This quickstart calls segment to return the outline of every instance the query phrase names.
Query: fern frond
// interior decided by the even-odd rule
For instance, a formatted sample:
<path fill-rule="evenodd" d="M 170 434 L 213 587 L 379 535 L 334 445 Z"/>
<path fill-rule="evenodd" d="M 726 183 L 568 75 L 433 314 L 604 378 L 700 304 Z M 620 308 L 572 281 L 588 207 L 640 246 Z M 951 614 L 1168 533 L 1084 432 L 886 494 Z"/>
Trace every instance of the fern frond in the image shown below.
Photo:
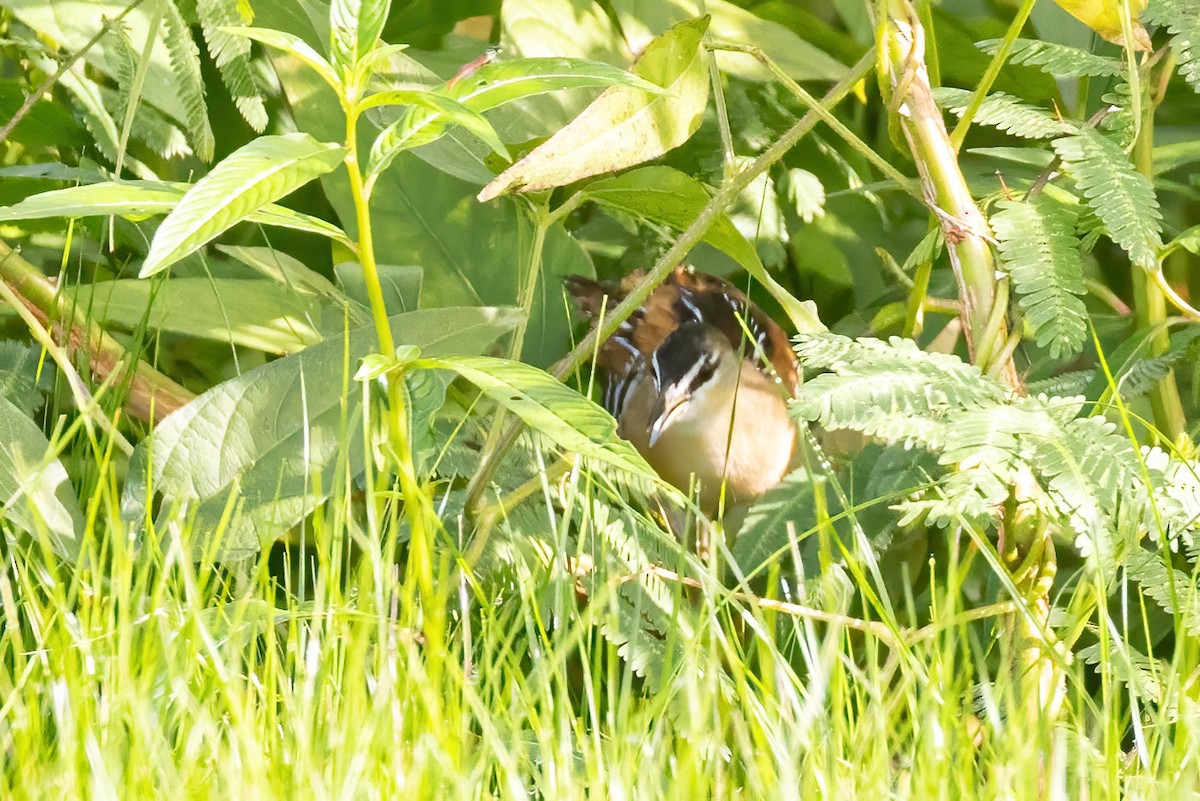
<path fill-rule="evenodd" d="M 966 521 L 985 529 L 994 517 L 997 507 L 1008 498 L 1010 486 L 1020 467 L 1021 442 L 1017 432 L 1021 427 L 1010 409 L 999 405 L 952 414 L 946 425 L 946 440 L 939 460 L 952 470 L 935 490 L 918 499 L 904 502 L 896 507 L 902 511 L 901 527 L 919 520 L 943 528 Z"/>
<path fill-rule="evenodd" d="M 1171 334 L 1168 349 L 1157 356 L 1146 358 L 1133 358 L 1122 365 L 1118 373 L 1114 377 L 1122 398 L 1129 400 L 1145 396 L 1157 382 L 1162 379 L 1178 364 L 1195 360 L 1200 354 L 1200 326 L 1189 325 Z M 1144 336 L 1140 341 L 1143 349 L 1148 342 Z"/>
<path fill-rule="evenodd" d="M 1134 169 L 1120 147 L 1111 140 L 1093 129 L 1081 129 L 1077 134 L 1054 140 L 1053 147 L 1114 242 L 1125 249 L 1134 263 L 1153 270 L 1161 244 L 1161 215 L 1153 186 L 1147 178 Z"/>
<path fill-rule="evenodd" d="M 1138 583 L 1143 594 L 1150 597 L 1167 613 L 1178 616 L 1181 624 L 1188 634 L 1195 636 L 1200 633 L 1200 590 L 1191 576 L 1166 564 L 1162 553 L 1142 548 L 1136 548 L 1129 554 L 1124 566 L 1129 577 Z"/>
<path fill-rule="evenodd" d="M 147 103 L 140 103 L 134 112 L 133 127 L 131 137 L 141 141 L 151 150 L 160 156 L 167 159 L 177 158 L 193 154 L 184 133 L 155 107 Z M 116 91 L 105 86 L 98 86 L 97 90 L 107 107 L 116 109 L 122 101 Z"/>
<path fill-rule="evenodd" d="M 796 350 L 801 363 L 806 368 L 831 370 L 804 383 L 792 405 L 793 413 L 803 420 L 814 421 L 829 429 L 849 428 L 893 442 L 916 443 L 933 450 L 939 450 L 945 437 L 943 416 L 952 410 L 999 405 L 1008 394 L 1001 385 L 983 376 L 977 368 L 949 355 L 923 353 L 912 340 L 893 338 L 887 343 L 874 339 L 853 340 L 832 334 L 798 336 Z"/>
<path fill-rule="evenodd" d="M 1067 372 L 1050 378 L 1027 383 L 1025 388 L 1028 395 L 1067 396 L 1074 396 L 1083 394 L 1096 375 L 1096 369 L 1086 369 Z"/>
<path fill-rule="evenodd" d="M 694 632 L 687 610 L 678 606 L 676 591 L 650 569 L 655 566 L 679 564 L 682 560 L 682 547 L 676 542 L 667 542 L 660 531 L 649 526 L 640 526 L 630 513 L 621 519 L 605 500 L 594 499 L 589 507 L 588 529 L 597 538 L 584 549 L 600 557 L 589 581 L 592 598 L 607 597 L 605 588 L 616 587 L 612 613 L 606 616 L 600 627 L 601 634 L 618 648 L 618 652 L 636 674 L 645 678 L 656 691 L 667 678 L 663 672 L 664 665 L 680 666 L 682 656 L 680 641 L 689 639 Z"/>
<path fill-rule="evenodd" d="M 1000 201 L 1000 210 L 991 217 L 991 224 L 997 240 L 1002 264 L 1009 274 L 1016 294 L 1038 345 L 1049 348 L 1052 358 L 1059 359 L 1081 352 L 1087 333 L 1087 311 L 1081 298 L 1086 292 L 1078 239 L 1075 235 L 1076 215 L 1070 208 L 1042 195 L 1031 201 Z"/>
<path fill-rule="evenodd" d="M 257 133 L 265 130 L 268 120 L 263 100 L 254 77 L 250 60 L 251 44 L 249 39 L 222 32 L 219 28 L 244 24 L 237 0 L 198 0 L 197 11 L 208 49 L 223 81 L 244 119 Z"/>
<path fill-rule="evenodd" d="M 1075 656 L 1086 664 L 1098 667 L 1103 662 L 1105 671 L 1110 673 L 1117 681 L 1125 685 L 1140 698 L 1157 700 L 1163 699 L 1171 703 L 1170 699 L 1164 699 L 1163 688 L 1158 676 L 1164 673 L 1162 667 L 1156 665 L 1154 659 L 1146 656 L 1122 641 L 1115 641 L 1110 644 L 1110 654 L 1106 657 L 1099 644 L 1093 644 L 1078 650 Z"/>
<path fill-rule="evenodd" d="M 1071 76 L 1075 77 L 1090 76 L 1097 77 L 1114 76 L 1121 73 L 1123 65 L 1119 60 L 1097 55 L 1077 48 L 1038 40 L 1017 39 L 1013 42 L 1009 58 L 1009 63 L 1041 67 L 1043 71 L 1056 76 Z M 1002 39 L 991 39 L 978 42 L 975 46 L 992 56 L 999 50 Z"/>
<path fill-rule="evenodd" d="M 1075 126 L 1057 119 L 1043 109 L 1026 103 L 1017 98 L 997 91 L 984 99 L 975 117 L 975 122 L 993 127 L 1015 136 L 1030 139 L 1045 139 L 1074 132 Z M 970 104 L 973 93 L 967 90 L 947 87 L 934 88 L 934 97 L 939 106 L 948 110 L 958 116 L 962 115 Z"/>
<path fill-rule="evenodd" d="M 139 55 L 134 48 L 127 29 L 122 25 L 113 25 L 105 36 L 107 53 L 111 56 L 112 77 L 117 89 L 109 94 L 110 106 L 114 120 L 119 126 L 124 117 L 131 101 L 130 88 L 134 85 Z"/>
<path fill-rule="evenodd" d="M 1109 112 L 1100 122 L 1100 129 L 1106 132 L 1124 151 L 1128 151 L 1137 133 L 1137 122 L 1134 115 L 1131 88 L 1128 82 L 1122 80 L 1101 96 L 1102 102 L 1108 106 Z"/>
<path fill-rule="evenodd" d="M 1180 73 L 1196 92 L 1200 92 L 1200 6 L 1193 0 L 1154 0 L 1146 10 L 1144 18 L 1155 23 L 1165 25 L 1171 36 L 1170 46 L 1174 53 Z"/>
<path fill-rule="evenodd" d="M 178 93 L 185 112 L 184 126 L 196 156 L 206 163 L 212 161 L 215 146 L 213 132 L 208 119 L 208 111 L 204 97 L 204 89 L 198 48 L 187 24 L 175 4 L 165 3 L 166 40 L 173 74 L 173 85 Z"/>

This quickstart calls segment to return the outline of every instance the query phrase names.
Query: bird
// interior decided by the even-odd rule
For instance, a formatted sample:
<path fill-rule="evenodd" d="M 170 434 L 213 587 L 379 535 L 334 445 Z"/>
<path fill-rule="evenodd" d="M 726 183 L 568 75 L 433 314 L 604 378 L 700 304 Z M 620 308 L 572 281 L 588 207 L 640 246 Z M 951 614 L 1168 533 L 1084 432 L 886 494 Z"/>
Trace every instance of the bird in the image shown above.
<path fill-rule="evenodd" d="M 697 490 L 701 509 L 710 516 L 737 505 L 743 508 L 779 482 L 793 466 L 798 430 L 788 414 L 787 401 L 796 391 L 800 376 L 796 357 L 782 328 L 729 281 L 679 265 L 598 348 L 596 363 L 603 382 L 602 404 L 617 419 L 619 435 L 631 442 L 663 479 L 687 493 Z M 596 326 L 603 311 L 611 309 L 645 277 L 640 269 L 618 281 L 598 281 L 575 275 L 567 277 L 566 288 L 580 311 Z"/>

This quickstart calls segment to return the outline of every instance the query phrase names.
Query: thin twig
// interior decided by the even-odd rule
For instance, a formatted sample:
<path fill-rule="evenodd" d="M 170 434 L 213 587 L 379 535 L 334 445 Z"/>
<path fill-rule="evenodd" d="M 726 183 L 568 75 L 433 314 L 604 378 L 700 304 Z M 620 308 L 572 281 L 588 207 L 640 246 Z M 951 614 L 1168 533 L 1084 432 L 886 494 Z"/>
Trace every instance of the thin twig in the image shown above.
<path fill-rule="evenodd" d="M 99 31 L 80 49 L 66 59 L 54 74 L 50 75 L 38 88 L 27 96 L 24 102 L 14 115 L 0 130 L 0 142 L 5 141 L 10 133 L 30 111 L 35 104 L 60 80 L 63 74 L 73 66 L 75 62 L 99 42 L 107 34 L 110 29 L 141 4 L 144 0 L 136 0 L 111 19 L 105 20 Z"/>

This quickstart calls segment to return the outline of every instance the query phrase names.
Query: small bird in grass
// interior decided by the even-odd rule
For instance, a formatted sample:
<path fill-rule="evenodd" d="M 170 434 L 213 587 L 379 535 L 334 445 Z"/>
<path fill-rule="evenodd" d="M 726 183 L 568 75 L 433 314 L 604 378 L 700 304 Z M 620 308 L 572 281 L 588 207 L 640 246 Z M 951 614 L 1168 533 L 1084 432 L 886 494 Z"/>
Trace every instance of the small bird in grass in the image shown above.
<path fill-rule="evenodd" d="M 711 515 L 720 510 L 723 484 L 725 506 L 745 505 L 778 483 L 792 465 L 797 431 L 787 412 L 787 398 L 795 393 L 799 368 L 785 332 L 730 282 L 679 266 L 600 347 L 596 361 L 604 382 L 603 403 L 618 421 L 620 436 L 629 440 L 664 479 L 687 492 L 697 483 L 702 510 Z M 567 279 L 568 290 L 582 313 L 595 323 L 602 310 L 611 310 L 645 275 L 639 271 L 618 282 L 599 282 L 573 275 Z"/>

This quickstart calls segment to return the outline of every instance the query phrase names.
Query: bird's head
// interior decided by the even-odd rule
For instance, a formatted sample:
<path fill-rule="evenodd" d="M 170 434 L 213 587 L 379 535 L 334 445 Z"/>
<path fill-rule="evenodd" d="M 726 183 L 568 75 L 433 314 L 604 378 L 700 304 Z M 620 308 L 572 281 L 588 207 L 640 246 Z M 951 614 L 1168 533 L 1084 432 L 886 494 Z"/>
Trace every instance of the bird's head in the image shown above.
<path fill-rule="evenodd" d="M 649 433 L 649 444 L 652 448 L 667 429 L 688 420 L 705 421 L 714 401 L 721 400 L 736 388 L 739 360 L 727 337 L 715 327 L 699 322 L 689 322 L 682 325 L 668 336 L 653 354 L 651 361 L 652 374 L 657 392 L 657 400 L 651 410 L 647 425 Z"/>

